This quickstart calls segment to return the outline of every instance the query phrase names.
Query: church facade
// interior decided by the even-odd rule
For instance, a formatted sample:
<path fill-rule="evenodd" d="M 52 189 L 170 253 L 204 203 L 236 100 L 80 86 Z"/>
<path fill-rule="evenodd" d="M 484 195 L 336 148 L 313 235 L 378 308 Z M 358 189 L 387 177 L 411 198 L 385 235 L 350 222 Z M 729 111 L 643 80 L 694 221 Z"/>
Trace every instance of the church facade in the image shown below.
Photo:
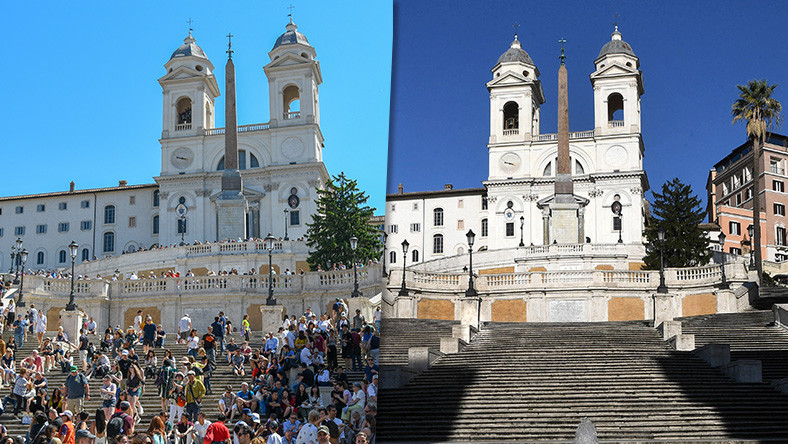
<path fill-rule="evenodd" d="M 481 188 L 457 190 L 447 184 L 444 190 L 406 193 L 400 185 L 399 193 L 387 195 L 387 259 L 391 266 L 401 265 L 402 241 L 409 241 L 408 264 L 464 254 L 468 249 L 466 231 L 473 230 L 476 235 L 474 250 L 500 250 L 525 246 L 564 243 L 625 244 L 642 246 L 648 206 L 644 193 L 650 188 L 643 166 L 644 147 L 641 132 L 640 96 L 645 92 L 638 58 L 616 29 L 595 60 L 590 78 L 594 93 L 594 129 L 568 133 L 568 173 L 578 207 L 576 213 L 580 234 L 571 242 L 562 242 L 556 228 L 556 209 L 551 208 L 559 165 L 559 135 L 540 133 L 541 106 L 546 100 L 539 78 L 541 72 L 516 38 L 492 68 L 492 78 L 486 85 L 490 95 L 490 127 L 487 146 L 489 154 L 489 173 Z"/>
<path fill-rule="evenodd" d="M 76 261 L 121 254 L 156 245 L 169 245 L 182 242 L 223 240 L 219 233 L 218 199 L 225 162 L 225 128 L 215 128 L 215 100 L 221 94 L 214 75 L 214 66 L 190 32 L 165 65 L 166 72 L 159 80 L 163 95 L 161 146 L 161 171 L 151 184 L 132 185 L 120 180 L 118 186 L 96 189 L 77 189 L 73 182 L 69 191 L 0 198 L 0 250 L 8 252 L 19 238 L 28 252 L 27 269 L 51 269 L 69 266 L 68 245 L 73 239 L 80 245 Z M 322 159 L 323 137 L 320 126 L 319 87 L 322 82 L 321 70 L 315 49 L 291 20 L 268 53 L 270 60 L 264 67 L 269 86 L 269 122 L 237 125 L 237 168 L 241 173 L 245 205 L 243 229 L 247 237 L 264 237 L 269 232 L 278 237 L 300 238 L 307 232 L 306 224 L 316 211 L 316 189 L 323 187 L 329 176 Z M 10 256 L 0 257 L 0 269 L 12 267 Z"/>

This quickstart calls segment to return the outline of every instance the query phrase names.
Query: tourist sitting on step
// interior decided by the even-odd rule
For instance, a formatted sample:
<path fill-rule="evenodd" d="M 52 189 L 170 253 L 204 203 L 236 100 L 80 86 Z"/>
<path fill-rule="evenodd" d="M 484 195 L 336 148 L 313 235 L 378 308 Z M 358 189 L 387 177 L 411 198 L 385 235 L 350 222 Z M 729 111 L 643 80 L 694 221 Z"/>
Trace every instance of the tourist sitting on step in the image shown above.
<path fill-rule="evenodd" d="M 44 360 L 39 354 L 38 350 L 33 349 L 29 356 L 24 359 L 20 364 L 22 368 L 25 368 L 34 373 L 37 372 L 44 372 Z"/>
<path fill-rule="evenodd" d="M 344 409 L 341 418 L 345 421 L 350 421 L 351 415 L 355 412 L 362 412 L 366 403 L 366 395 L 360 382 L 355 382 L 353 385 L 353 393 L 350 400 Z"/>
<path fill-rule="evenodd" d="M 232 387 L 230 385 L 226 385 L 225 391 L 220 397 L 218 403 L 218 409 L 219 413 L 231 418 L 233 415 L 233 409 L 237 408 L 236 403 L 236 394 L 232 391 Z"/>
<path fill-rule="evenodd" d="M 244 363 L 245 359 L 240 349 L 236 349 L 235 352 L 231 358 L 231 366 L 233 373 L 237 376 L 241 376 L 241 377 L 245 376 Z"/>
<path fill-rule="evenodd" d="M 253 397 L 253 393 L 249 390 L 249 386 L 247 382 L 242 382 L 240 391 L 236 393 L 235 403 L 236 407 L 235 411 L 231 412 L 230 421 L 232 421 L 234 414 L 242 411 L 247 408 L 251 410 L 254 406 Z"/>
<path fill-rule="evenodd" d="M 228 343 L 226 344 L 225 349 L 225 355 L 226 363 L 231 366 L 231 361 L 232 357 L 239 348 L 239 345 L 235 343 L 234 338 L 230 338 Z"/>
<path fill-rule="evenodd" d="M 154 350 L 153 349 L 149 349 L 145 358 L 145 371 L 144 369 L 145 378 L 153 379 L 158 375 L 157 369 L 157 365 L 158 361 Z"/>
<path fill-rule="evenodd" d="M 101 351 L 96 351 L 94 355 L 92 364 L 86 376 L 90 379 L 94 377 L 98 377 L 101 378 L 109 372 L 111 365 L 109 359 L 105 353 Z"/>

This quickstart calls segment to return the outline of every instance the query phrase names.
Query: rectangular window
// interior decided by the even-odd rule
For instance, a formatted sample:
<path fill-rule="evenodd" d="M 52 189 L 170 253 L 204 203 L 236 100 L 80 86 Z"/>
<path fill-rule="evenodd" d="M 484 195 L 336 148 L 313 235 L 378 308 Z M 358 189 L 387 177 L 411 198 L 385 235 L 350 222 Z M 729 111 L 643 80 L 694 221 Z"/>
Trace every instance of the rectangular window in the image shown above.
<path fill-rule="evenodd" d="M 773 180 L 773 190 L 779 192 L 784 192 L 784 183 L 783 181 Z"/>
<path fill-rule="evenodd" d="M 439 208 L 434 210 L 434 226 L 438 227 L 442 227 L 444 225 L 443 210 Z"/>
<path fill-rule="evenodd" d="M 394 224 L 389 226 L 389 232 L 393 234 L 396 233 L 398 233 L 398 225 Z"/>
<path fill-rule="evenodd" d="M 443 252 L 443 236 L 441 235 L 435 235 L 433 238 L 433 253 L 436 254 L 442 254 Z"/>
<path fill-rule="evenodd" d="M 419 208 L 419 204 L 417 203 L 413 203 L 413 210 L 418 210 Z"/>
<path fill-rule="evenodd" d="M 58 205 L 59 210 L 67 210 L 67 202 L 60 202 Z"/>
<path fill-rule="evenodd" d="M 464 220 L 458 220 L 457 223 L 457 230 L 464 230 Z"/>
<path fill-rule="evenodd" d="M 157 215 L 153 217 L 152 225 L 153 225 L 152 229 L 153 231 L 154 236 L 155 235 L 159 234 L 159 216 Z"/>
<path fill-rule="evenodd" d="M 4 229 L 2 228 L 0 228 L 0 237 L 2 237 L 4 233 Z"/>
<path fill-rule="evenodd" d="M 45 234 L 47 231 L 47 225 L 45 224 L 40 224 L 36 226 L 36 233 L 39 234 Z"/>
<path fill-rule="evenodd" d="M 481 205 L 481 209 L 483 210 L 487 210 L 488 208 L 488 202 L 487 197 L 482 197 Z"/>
<path fill-rule="evenodd" d="M 488 219 L 484 218 L 486 219 L 482 219 L 481 224 L 481 237 L 487 237 L 488 235 Z"/>
<path fill-rule="evenodd" d="M 187 229 L 187 220 L 184 218 L 179 218 L 178 220 L 177 233 L 180 234 L 185 234 Z"/>
<path fill-rule="evenodd" d="M 613 219 L 613 229 L 614 231 L 618 231 L 621 230 L 621 217 L 617 216 L 614 216 Z"/>
<path fill-rule="evenodd" d="M 509 237 L 514 236 L 514 222 L 507 222 L 506 225 L 506 236 Z"/>
<path fill-rule="evenodd" d="M 129 196 L 129 205 L 135 205 L 136 201 L 136 196 Z"/>
<path fill-rule="evenodd" d="M 732 235 L 740 235 L 741 233 L 741 226 L 739 222 L 731 221 L 729 223 L 729 234 Z"/>
<path fill-rule="evenodd" d="M 44 212 L 45 210 L 45 205 L 43 204 L 38 204 L 37 207 L 37 212 Z"/>
<path fill-rule="evenodd" d="M 155 190 L 153 193 L 153 207 L 159 207 L 160 200 L 159 191 L 160 190 Z"/>
<path fill-rule="evenodd" d="M 730 247 L 730 253 L 736 255 L 741 255 L 742 253 L 742 252 L 741 248 L 735 247 Z"/>
<path fill-rule="evenodd" d="M 782 204 L 778 203 L 774 203 L 774 214 L 777 215 L 781 216 L 785 216 L 785 206 Z"/>
<path fill-rule="evenodd" d="M 779 159 L 775 158 L 771 158 L 770 161 L 770 172 L 774 174 L 778 174 L 782 175 L 784 174 L 784 170 L 781 165 L 781 161 Z"/>
<path fill-rule="evenodd" d="M 396 211 L 396 204 L 391 204 L 390 209 L 391 213 L 392 212 Z"/>
<path fill-rule="evenodd" d="M 742 198 L 741 193 L 737 193 L 736 196 L 736 206 L 741 205 Z"/>
<path fill-rule="evenodd" d="M 420 223 L 411 223 L 410 226 L 410 231 L 413 232 L 420 232 Z"/>
<path fill-rule="evenodd" d="M 746 188 L 748 189 L 745 191 L 745 200 L 751 199 L 753 194 L 753 190 L 750 186 L 750 188 Z"/>
<path fill-rule="evenodd" d="M 19 227 L 15 227 L 15 235 L 18 236 L 23 236 L 25 233 L 25 227 L 23 226 L 17 226 Z"/>
<path fill-rule="evenodd" d="M 90 206 L 90 201 L 88 200 L 84 200 L 80 202 L 80 207 L 84 209 L 85 208 L 89 208 Z"/>
<path fill-rule="evenodd" d="M 129 228 L 135 228 L 136 226 L 136 217 L 132 216 L 133 217 L 129 217 L 128 224 Z"/>
<path fill-rule="evenodd" d="M 18 214 L 22 214 L 24 209 L 24 207 L 22 206 L 17 206 L 15 209 L 15 213 Z"/>
<path fill-rule="evenodd" d="M 86 231 L 91 229 L 92 227 L 92 221 L 88 220 L 86 221 L 81 221 L 80 225 L 80 229 L 83 231 Z"/>
<path fill-rule="evenodd" d="M 464 201 L 463 199 L 459 199 L 457 203 L 457 208 L 464 208 Z"/>
<path fill-rule="evenodd" d="M 69 224 L 68 222 L 58 223 L 58 232 L 68 232 L 69 230 Z"/>
<path fill-rule="evenodd" d="M 300 211 L 298 210 L 292 210 L 289 212 L 290 216 L 290 225 L 292 226 L 296 226 L 300 225 Z"/>
<path fill-rule="evenodd" d="M 786 246 L 786 228 L 782 227 L 777 227 L 776 234 L 776 244 L 780 246 Z"/>

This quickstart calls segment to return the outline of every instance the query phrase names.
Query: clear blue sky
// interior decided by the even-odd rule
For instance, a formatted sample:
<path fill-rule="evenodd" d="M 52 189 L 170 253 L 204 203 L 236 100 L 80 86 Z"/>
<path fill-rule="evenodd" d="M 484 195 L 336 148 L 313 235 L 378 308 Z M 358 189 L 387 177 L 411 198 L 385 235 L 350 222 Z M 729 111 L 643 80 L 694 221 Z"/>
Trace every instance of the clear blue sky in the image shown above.
<path fill-rule="evenodd" d="M 489 129 L 489 101 L 485 83 L 491 79 L 490 70 L 513 39 L 513 22 L 520 22 L 519 39 L 540 70 L 547 102 L 542 107 L 541 132 L 556 133 L 557 70 L 559 66 L 560 38 L 566 38 L 567 65 L 569 74 L 570 131 L 593 129 L 593 92 L 589 79 L 594 60 L 613 30 L 614 14 L 619 13 L 619 29 L 640 60 L 645 90 L 642 100 L 642 129 L 645 148 L 645 167 L 652 190 L 659 191 L 664 182 L 676 176 L 688 184 L 705 201 L 705 184 L 710 167 L 746 139 L 744 124 L 731 125 L 730 108 L 738 93 L 736 86 L 756 77 L 780 84 L 774 93 L 788 110 L 788 41 L 785 35 L 788 2 L 678 1 L 527 1 L 439 1 L 427 2 L 395 0 L 395 39 L 389 162 L 388 193 L 396 192 L 398 182 L 404 184 L 405 191 L 440 190 L 448 182 L 457 188 L 478 187 L 487 176 L 488 159 L 486 146 Z"/>
<path fill-rule="evenodd" d="M 200 0 L 185 2 L 85 2 L 39 1 L 7 3 L 3 9 L 0 30 L 4 61 L 0 82 L 4 87 L 2 155 L 4 167 L 0 181 L 1 196 L 68 190 L 71 179 L 80 188 L 112 186 L 123 178 L 131 184 L 148 183 L 161 171 L 160 149 L 162 97 L 157 79 L 166 73 L 163 66 L 188 33 L 187 19 L 192 18 L 195 37 L 215 66 L 221 92 L 216 109 L 224 110 L 224 68 L 228 32 L 232 33 L 237 78 L 238 124 L 268 122 L 268 89 L 263 67 L 269 60 L 267 54 L 287 23 L 288 5 L 292 2 L 294 21 L 316 49 L 324 80 L 320 88 L 321 124 L 325 140 L 324 160 L 331 175 L 344 171 L 371 196 L 370 203 L 382 213 L 385 189 L 392 40 L 392 1 L 356 2 L 329 2 L 314 0 L 208 2 Z M 216 126 L 224 126 L 224 113 L 217 113 Z"/>

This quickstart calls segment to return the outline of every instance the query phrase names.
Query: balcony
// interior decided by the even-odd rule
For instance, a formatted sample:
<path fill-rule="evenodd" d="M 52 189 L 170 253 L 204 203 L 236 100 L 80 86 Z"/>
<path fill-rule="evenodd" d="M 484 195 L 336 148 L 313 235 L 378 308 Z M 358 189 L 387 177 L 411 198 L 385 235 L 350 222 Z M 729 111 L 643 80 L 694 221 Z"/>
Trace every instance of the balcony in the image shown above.
<path fill-rule="evenodd" d="M 770 171 L 772 174 L 785 175 L 785 169 L 778 166 L 779 165 L 771 164 L 770 167 Z"/>
<path fill-rule="evenodd" d="M 608 122 L 608 128 L 623 128 L 624 126 L 624 121 L 622 120 L 613 120 Z"/>
<path fill-rule="evenodd" d="M 296 111 L 294 112 L 288 112 L 284 113 L 284 120 L 288 120 L 297 119 L 301 117 L 301 115 L 300 111 Z"/>
<path fill-rule="evenodd" d="M 519 129 L 507 129 L 503 130 L 503 135 L 506 136 L 511 136 L 518 135 L 519 133 Z"/>
<path fill-rule="evenodd" d="M 187 123 L 183 123 L 177 124 L 175 126 L 175 131 L 180 131 L 189 130 L 193 127 L 192 126 L 191 122 Z"/>
<path fill-rule="evenodd" d="M 569 132 L 569 140 L 577 139 L 590 138 L 594 137 L 594 130 L 586 130 L 588 131 Z M 557 141 L 557 133 L 552 133 L 550 134 L 541 134 L 535 137 L 537 141 Z"/>
<path fill-rule="evenodd" d="M 260 123 L 256 124 L 251 124 L 239 126 L 237 128 L 237 132 L 240 133 L 257 131 L 261 131 L 269 129 L 269 123 Z M 221 135 L 225 134 L 225 128 L 213 128 L 211 129 L 204 129 L 204 136 Z"/>

